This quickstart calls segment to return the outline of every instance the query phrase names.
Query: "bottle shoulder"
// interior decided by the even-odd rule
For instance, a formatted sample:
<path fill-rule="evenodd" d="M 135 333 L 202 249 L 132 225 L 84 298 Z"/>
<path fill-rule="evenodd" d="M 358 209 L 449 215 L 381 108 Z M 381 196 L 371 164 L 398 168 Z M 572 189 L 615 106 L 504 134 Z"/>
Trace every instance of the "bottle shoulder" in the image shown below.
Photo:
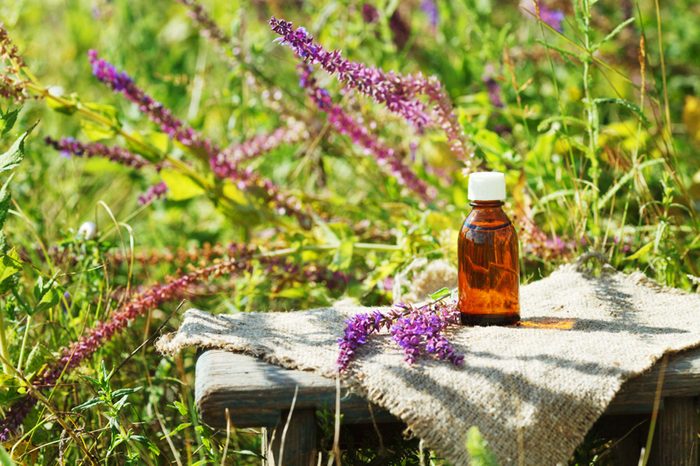
<path fill-rule="evenodd" d="M 500 208 L 495 208 L 493 209 L 473 209 L 467 216 L 462 226 L 462 231 L 467 230 L 486 230 L 515 229 L 510 219 L 504 211 Z"/>

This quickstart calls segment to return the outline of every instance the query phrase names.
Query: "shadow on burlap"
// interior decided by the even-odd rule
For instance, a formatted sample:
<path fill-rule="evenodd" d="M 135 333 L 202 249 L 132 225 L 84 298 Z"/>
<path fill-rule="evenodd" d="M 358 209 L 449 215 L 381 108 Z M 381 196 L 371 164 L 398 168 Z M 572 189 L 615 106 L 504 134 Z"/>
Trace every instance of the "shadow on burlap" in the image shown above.
<path fill-rule="evenodd" d="M 412 367 L 404 362 L 402 352 L 387 334 L 375 338 L 361 351 L 345 377 L 348 386 L 406 422 L 412 432 L 455 465 L 468 464 L 465 442 L 467 428 L 477 425 L 502 464 L 539 465 L 565 463 L 591 426 L 604 411 L 625 380 L 650 368 L 663 354 L 700 345 L 700 296 L 658 286 L 640 274 L 627 275 L 609 270 L 597 278 L 580 272 L 573 266 L 564 266 L 548 277 L 521 288 L 521 327 L 459 327 L 448 336 L 458 350 L 466 355 L 464 367 L 456 368 L 444 362 L 422 359 Z M 178 332 L 163 337 L 157 344 L 159 350 L 170 355 L 187 347 L 218 348 L 251 354 L 284 367 L 311 370 L 328 377 L 336 376 L 337 338 L 342 334 L 346 317 L 368 308 L 338 307 L 290 313 L 246 313 L 216 316 L 197 310 L 188 311 Z"/>

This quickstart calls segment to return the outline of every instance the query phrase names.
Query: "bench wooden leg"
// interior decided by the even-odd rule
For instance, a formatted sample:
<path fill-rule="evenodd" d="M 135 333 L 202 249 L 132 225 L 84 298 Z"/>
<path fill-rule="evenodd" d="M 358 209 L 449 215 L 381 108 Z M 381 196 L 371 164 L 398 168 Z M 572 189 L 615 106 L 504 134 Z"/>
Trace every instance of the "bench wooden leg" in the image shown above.
<path fill-rule="evenodd" d="M 308 466 L 317 464 L 317 438 L 315 414 L 314 409 L 296 409 L 293 413 L 283 440 L 283 433 L 288 417 L 288 412 L 282 412 L 280 423 L 276 426 L 274 436 L 270 445 L 268 456 L 272 455 L 274 463 L 271 461 L 267 462 L 276 466 Z M 282 451 L 282 456 L 280 459 L 280 451 Z"/>
<path fill-rule="evenodd" d="M 659 413 L 656 429 L 657 433 L 651 454 L 651 458 L 654 465 L 663 466 L 698 466 L 698 449 L 700 445 L 698 437 L 700 430 L 700 419 L 698 411 L 698 399 L 690 397 L 679 397 L 677 398 L 664 398 L 663 408 Z"/>

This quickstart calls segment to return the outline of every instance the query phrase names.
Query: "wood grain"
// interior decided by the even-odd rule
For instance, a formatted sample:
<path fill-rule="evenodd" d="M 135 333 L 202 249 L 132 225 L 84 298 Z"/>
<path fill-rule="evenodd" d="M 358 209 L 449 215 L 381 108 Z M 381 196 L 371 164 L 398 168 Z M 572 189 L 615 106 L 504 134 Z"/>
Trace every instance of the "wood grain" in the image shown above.
<path fill-rule="evenodd" d="M 316 464 L 317 454 L 317 438 L 315 414 L 314 409 L 295 409 L 290 419 L 287 412 L 283 412 L 279 423 L 274 430 L 274 435 L 268 455 L 274 457 L 274 464 L 289 466 L 312 466 Z"/>
<path fill-rule="evenodd" d="M 660 411 L 657 423 L 656 437 L 651 452 L 651 465 L 656 466 L 698 466 L 698 434 L 700 430 L 700 418 L 698 414 L 698 407 L 697 398 L 691 397 L 679 397 L 664 399 L 664 409 Z"/>
<path fill-rule="evenodd" d="M 310 372 L 286 369 L 266 363 L 253 357 L 213 349 L 202 354 L 197 363 L 196 372 L 195 395 L 202 420 L 214 427 L 225 427 L 224 408 L 230 408 L 232 422 L 239 427 L 274 427 L 279 422 L 280 412 L 289 408 L 297 384 L 299 388 L 296 404 L 298 408 L 334 409 L 335 399 L 335 381 Z M 672 356 L 666 370 L 662 397 L 700 397 L 700 348 Z M 607 414 L 650 413 L 659 375 L 659 369 L 655 367 L 648 372 L 626 382 L 609 407 Z M 372 423 L 372 417 L 366 400 L 342 390 L 341 407 L 345 423 Z M 373 411 L 376 422 L 400 422 L 388 413 L 375 406 Z"/>

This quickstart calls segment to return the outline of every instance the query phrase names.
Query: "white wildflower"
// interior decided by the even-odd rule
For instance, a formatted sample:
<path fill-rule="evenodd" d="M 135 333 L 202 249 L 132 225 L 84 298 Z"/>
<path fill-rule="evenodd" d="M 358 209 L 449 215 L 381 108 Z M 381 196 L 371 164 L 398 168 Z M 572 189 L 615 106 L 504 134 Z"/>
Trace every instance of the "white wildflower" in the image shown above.
<path fill-rule="evenodd" d="M 86 240 L 90 240 L 95 238 L 97 233 L 97 227 L 95 223 L 89 221 L 85 222 L 79 227 L 77 235 L 79 239 L 80 238 Z"/>

